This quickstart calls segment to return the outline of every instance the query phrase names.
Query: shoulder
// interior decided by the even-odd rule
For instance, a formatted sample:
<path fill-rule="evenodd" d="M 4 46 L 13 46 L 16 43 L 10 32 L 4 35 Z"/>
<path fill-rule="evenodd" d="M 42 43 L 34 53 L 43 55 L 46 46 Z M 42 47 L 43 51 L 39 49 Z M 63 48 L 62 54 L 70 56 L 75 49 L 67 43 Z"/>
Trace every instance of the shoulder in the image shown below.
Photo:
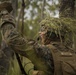
<path fill-rule="evenodd" d="M 14 17 L 12 15 L 8 14 L 9 15 L 4 15 L 1 20 L 2 22 L 0 26 L 2 28 L 4 25 L 9 24 L 13 25 L 15 28 L 16 25 Z"/>

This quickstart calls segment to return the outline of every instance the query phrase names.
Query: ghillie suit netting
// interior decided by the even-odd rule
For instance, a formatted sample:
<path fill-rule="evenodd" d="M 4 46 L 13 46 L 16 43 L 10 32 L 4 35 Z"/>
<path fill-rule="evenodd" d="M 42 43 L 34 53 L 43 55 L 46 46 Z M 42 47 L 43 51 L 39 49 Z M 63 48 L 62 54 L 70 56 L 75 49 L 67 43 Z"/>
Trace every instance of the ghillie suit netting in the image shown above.
<path fill-rule="evenodd" d="M 50 17 L 46 18 L 40 22 L 41 27 L 42 26 L 45 26 L 45 30 L 51 31 L 50 32 L 50 37 L 52 33 L 54 33 L 58 36 L 59 36 L 61 42 L 65 44 L 66 45 L 71 46 L 69 47 L 73 47 L 73 44 L 75 47 L 76 43 L 76 40 L 75 42 L 76 38 L 76 20 L 75 19 L 67 18 L 55 18 Z M 62 37 L 64 37 L 64 41 L 63 38 Z M 53 37 L 53 39 L 54 39 L 54 38 Z"/>

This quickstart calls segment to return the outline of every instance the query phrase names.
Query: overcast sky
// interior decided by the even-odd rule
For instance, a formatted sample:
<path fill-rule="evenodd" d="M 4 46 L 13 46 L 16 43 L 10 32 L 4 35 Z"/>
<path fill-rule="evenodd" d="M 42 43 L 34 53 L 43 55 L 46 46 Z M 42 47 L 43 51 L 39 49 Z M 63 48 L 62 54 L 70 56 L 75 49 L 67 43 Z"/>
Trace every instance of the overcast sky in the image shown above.
<path fill-rule="evenodd" d="M 51 14 L 50 15 L 50 16 L 55 17 L 59 17 L 59 11 L 57 10 L 55 10 L 56 15 L 55 16 L 52 12 L 50 13 L 50 10 L 49 12 L 48 7 L 45 7 L 46 11 L 47 14 Z M 34 9 L 32 9 L 32 6 L 29 6 L 31 7 L 27 10 L 24 11 L 26 12 L 24 17 L 27 17 L 29 20 L 31 15 L 30 11 Z M 48 1 L 48 4 L 52 5 L 52 0 L 49 0 L 50 1 L 47 0 L 45 1 Z M 56 4 L 58 4 L 58 0 L 53 0 Z M 37 14 L 37 9 L 34 10 Z M 34 18 L 36 17 L 35 15 Z"/>

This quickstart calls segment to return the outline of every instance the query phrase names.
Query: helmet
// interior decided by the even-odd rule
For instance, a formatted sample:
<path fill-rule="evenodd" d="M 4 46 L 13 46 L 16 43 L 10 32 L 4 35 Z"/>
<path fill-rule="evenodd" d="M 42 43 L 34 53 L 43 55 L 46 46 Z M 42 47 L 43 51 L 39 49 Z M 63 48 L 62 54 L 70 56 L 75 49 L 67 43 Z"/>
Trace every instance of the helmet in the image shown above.
<path fill-rule="evenodd" d="M 47 18 L 41 21 L 40 24 L 41 28 L 40 26 L 40 32 L 46 31 L 46 33 L 45 33 L 47 38 L 50 38 L 52 40 L 60 39 L 60 41 L 63 41 L 68 42 L 72 41 L 72 37 L 70 35 L 74 36 L 73 35 L 73 34 L 76 35 L 76 24 L 75 26 L 76 22 L 74 19 L 66 18 L 54 18 L 48 17 L 50 18 Z"/>
<path fill-rule="evenodd" d="M 3 1 L 5 2 L 0 2 L 0 12 L 5 9 L 10 13 L 13 9 L 12 6 L 11 2 L 7 1 Z"/>

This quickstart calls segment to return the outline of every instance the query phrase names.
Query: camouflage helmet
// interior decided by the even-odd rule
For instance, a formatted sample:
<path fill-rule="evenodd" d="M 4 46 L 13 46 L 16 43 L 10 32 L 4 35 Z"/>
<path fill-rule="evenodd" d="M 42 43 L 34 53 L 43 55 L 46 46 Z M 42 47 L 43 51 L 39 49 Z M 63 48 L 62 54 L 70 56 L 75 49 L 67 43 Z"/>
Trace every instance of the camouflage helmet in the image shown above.
<path fill-rule="evenodd" d="M 40 28 L 40 32 L 46 32 L 46 37 L 50 37 L 48 38 L 52 37 L 51 38 L 54 36 L 57 37 L 55 36 L 59 36 L 61 28 L 61 27 L 58 23 L 58 26 L 54 21 L 57 19 L 53 18 L 49 18 L 51 19 L 46 18 L 46 19 L 41 21 L 40 25 L 41 27 Z"/>
<path fill-rule="evenodd" d="M 63 39 L 66 41 L 72 41 L 72 37 L 69 36 L 74 34 L 75 36 L 76 34 L 76 20 L 75 19 L 67 18 L 55 18 L 49 17 L 45 19 L 40 22 L 40 27 L 41 25 L 40 30 L 41 31 L 46 31 L 47 37 L 49 37 L 53 39 L 55 38 L 53 37 L 59 37 L 60 40 L 64 40 Z"/>
<path fill-rule="evenodd" d="M 0 2 L 0 12 L 5 9 L 9 12 L 9 13 L 13 10 L 12 5 L 10 1 L 3 1 L 5 2 Z"/>

